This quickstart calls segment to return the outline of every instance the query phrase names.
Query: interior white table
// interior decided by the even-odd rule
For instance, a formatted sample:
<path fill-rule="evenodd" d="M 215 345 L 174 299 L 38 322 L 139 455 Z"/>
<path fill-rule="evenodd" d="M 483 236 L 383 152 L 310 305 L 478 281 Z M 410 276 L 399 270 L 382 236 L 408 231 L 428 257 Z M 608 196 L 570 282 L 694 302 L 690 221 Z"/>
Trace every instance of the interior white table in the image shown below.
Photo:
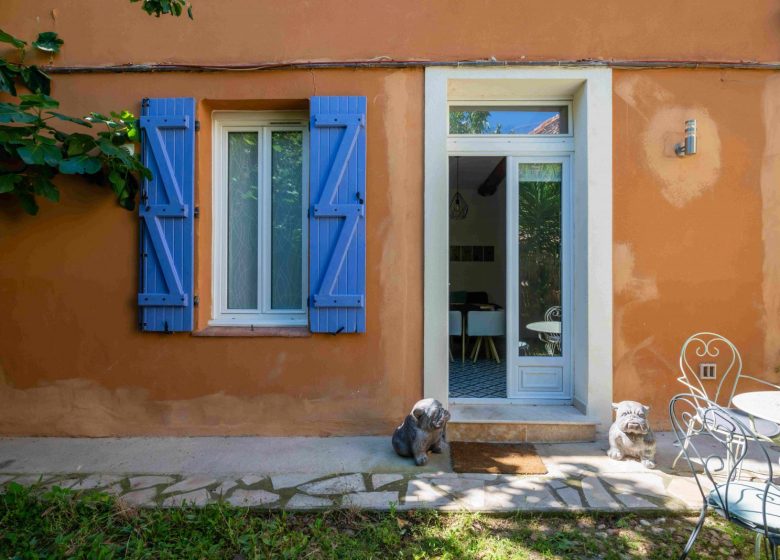
<path fill-rule="evenodd" d="M 540 321 L 538 322 L 533 322 L 526 325 L 526 328 L 533 331 L 548 334 L 561 334 L 561 321 Z"/>
<path fill-rule="evenodd" d="M 738 394 L 733 397 L 732 403 L 737 408 L 756 418 L 759 418 L 780 424 L 780 391 L 774 390 L 768 391 L 757 391 Z"/>

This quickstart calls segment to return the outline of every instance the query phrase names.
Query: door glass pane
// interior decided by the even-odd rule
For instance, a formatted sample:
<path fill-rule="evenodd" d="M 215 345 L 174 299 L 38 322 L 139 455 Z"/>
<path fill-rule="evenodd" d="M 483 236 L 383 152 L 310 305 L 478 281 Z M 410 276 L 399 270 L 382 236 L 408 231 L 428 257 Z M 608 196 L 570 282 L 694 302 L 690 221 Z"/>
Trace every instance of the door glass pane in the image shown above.
<path fill-rule="evenodd" d="M 502 106 L 498 107 L 480 106 L 454 106 L 450 108 L 449 119 L 449 134 L 488 134 L 521 135 L 551 135 L 568 134 L 568 106 Z"/>
<path fill-rule="evenodd" d="M 302 174 L 303 134 L 299 131 L 273 131 L 271 144 L 272 152 L 271 206 L 272 212 L 271 255 L 271 309 L 285 309 L 296 310 L 303 308 L 302 295 L 302 232 L 302 194 L 303 178 Z"/>
<path fill-rule="evenodd" d="M 519 294 L 520 340 L 525 343 L 520 345 L 520 355 L 551 356 L 561 356 L 563 343 L 561 334 L 562 308 L 561 290 L 562 276 L 562 165 L 558 163 L 520 163 L 519 168 L 519 275 L 520 287 Z"/>
<path fill-rule="evenodd" d="M 258 132 L 228 132 L 228 236 L 227 307 L 231 309 L 246 309 L 255 310 L 258 306 Z"/>

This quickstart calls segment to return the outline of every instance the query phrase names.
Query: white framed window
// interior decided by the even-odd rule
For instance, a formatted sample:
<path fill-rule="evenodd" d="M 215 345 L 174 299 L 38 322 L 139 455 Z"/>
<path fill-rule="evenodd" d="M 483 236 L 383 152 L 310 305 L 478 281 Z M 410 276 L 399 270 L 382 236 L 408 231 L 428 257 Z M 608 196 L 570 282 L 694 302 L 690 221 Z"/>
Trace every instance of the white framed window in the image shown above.
<path fill-rule="evenodd" d="M 299 326 L 307 324 L 306 293 L 307 289 L 308 233 L 306 212 L 308 205 L 308 115 L 304 112 L 213 112 L 213 298 L 212 325 L 269 326 Z"/>

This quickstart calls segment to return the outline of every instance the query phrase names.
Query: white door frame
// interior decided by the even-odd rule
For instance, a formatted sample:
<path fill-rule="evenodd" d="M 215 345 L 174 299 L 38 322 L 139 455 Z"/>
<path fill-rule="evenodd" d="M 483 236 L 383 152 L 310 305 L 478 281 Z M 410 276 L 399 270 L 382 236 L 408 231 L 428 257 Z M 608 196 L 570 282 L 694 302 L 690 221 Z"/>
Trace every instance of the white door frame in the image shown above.
<path fill-rule="evenodd" d="M 572 125 L 575 137 L 550 140 L 550 150 L 566 151 L 561 141 L 573 142 L 576 158 L 573 163 L 573 204 L 574 274 L 578 281 L 574 284 L 573 307 L 576 311 L 573 328 L 577 335 L 572 354 L 574 374 L 574 405 L 606 427 L 611 419 L 612 381 L 612 76 L 610 68 L 568 68 L 548 67 L 509 68 L 499 67 L 475 68 L 436 67 L 425 69 L 425 94 L 424 353 L 424 395 L 448 403 L 448 283 L 449 279 L 448 154 L 453 142 L 448 139 L 448 105 L 451 100 L 475 99 L 475 93 L 485 100 L 509 101 L 559 99 L 571 99 L 573 106 Z"/>
<path fill-rule="evenodd" d="M 572 223 L 571 154 L 556 156 L 525 155 L 509 157 L 507 161 L 506 198 L 506 273 L 507 301 L 506 307 L 507 327 L 507 396 L 511 401 L 526 404 L 571 404 L 573 396 L 573 370 L 571 357 L 573 341 L 572 316 Z M 519 335 L 520 301 L 519 277 L 520 273 L 519 250 L 517 234 L 519 227 L 519 208 L 518 165 L 524 163 L 560 163 L 562 168 L 561 187 L 561 306 L 562 310 L 561 325 L 562 353 L 561 357 L 543 356 L 520 356 L 518 351 Z M 522 376 L 521 368 L 525 370 L 531 369 L 537 376 L 540 382 L 554 382 L 561 385 L 559 390 L 541 391 L 523 391 L 521 386 Z M 561 374 L 549 375 L 557 369 Z"/>

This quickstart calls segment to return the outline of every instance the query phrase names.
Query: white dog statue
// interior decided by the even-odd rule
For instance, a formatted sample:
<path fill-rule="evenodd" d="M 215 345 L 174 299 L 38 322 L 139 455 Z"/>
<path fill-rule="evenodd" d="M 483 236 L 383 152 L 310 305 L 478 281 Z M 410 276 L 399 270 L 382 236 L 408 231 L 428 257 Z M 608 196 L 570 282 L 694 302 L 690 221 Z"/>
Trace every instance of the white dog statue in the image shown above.
<path fill-rule="evenodd" d="M 643 466 L 651 469 L 655 467 L 656 440 L 646 417 L 649 407 L 635 401 L 623 401 L 619 403 L 613 403 L 613 408 L 616 412 L 616 419 L 609 431 L 609 441 L 610 447 L 607 453 L 610 459 L 621 460 L 627 458 L 634 458 L 640 461 Z"/>

